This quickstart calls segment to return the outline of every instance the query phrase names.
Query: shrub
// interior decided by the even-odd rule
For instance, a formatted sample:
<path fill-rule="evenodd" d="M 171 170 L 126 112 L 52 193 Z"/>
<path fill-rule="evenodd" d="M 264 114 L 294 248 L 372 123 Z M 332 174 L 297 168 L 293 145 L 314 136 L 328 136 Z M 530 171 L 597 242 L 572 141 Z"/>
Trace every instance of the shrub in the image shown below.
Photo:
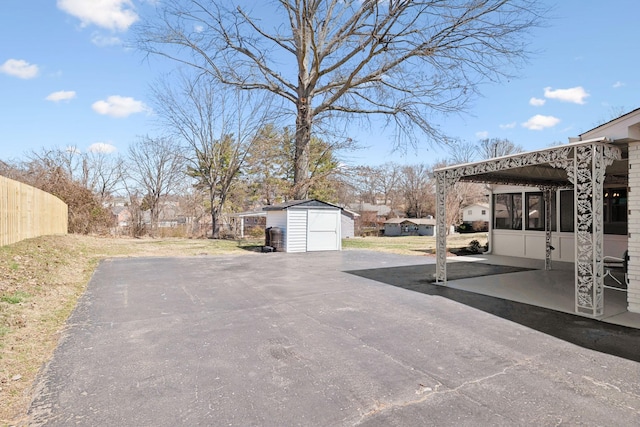
<path fill-rule="evenodd" d="M 457 226 L 457 232 L 462 233 L 466 233 L 471 232 L 473 231 L 470 225 L 466 223 L 462 223 Z"/>
<path fill-rule="evenodd" d="M 475 239 L 469 243 L 469 244 L 468 248 L 469 252 L 477 254 L 481 253 L 481 246 L 479 241 Z"/>
<path fill-rule="evenodd" d="M 471 228 L 473 232 L 484 232 L 488 231 L 488 222 L 486 221 L 473 221 L 471 225 Z"/>
<path fill-rule="evenodd" d="M 251 237 L 256 239 L 265 237 L 265 228 L 261 226 L 256 226 L 249 228 L 247 231 L 247 235 Z"/>

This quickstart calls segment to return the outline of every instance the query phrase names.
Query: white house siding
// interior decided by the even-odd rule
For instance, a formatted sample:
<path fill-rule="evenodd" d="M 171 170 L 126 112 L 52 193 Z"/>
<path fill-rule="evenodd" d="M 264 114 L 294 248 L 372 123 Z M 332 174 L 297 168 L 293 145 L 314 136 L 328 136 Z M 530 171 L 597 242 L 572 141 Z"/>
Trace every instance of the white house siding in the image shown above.
<path fill-rule="evenodd" d="M 463 222 L 486 221 L 490 221 L 490 217 L 489 213 L 490 211 L 489 206 L 474 204 L 476 205 L 469 205 L 463 209 Z M 482 213 L 484 210 L 484 214 Z"/>
<path fill-rule="evenodd" d="M 384 229 L 384 235 L 387 236 L 397 236 L 401 235 L 401 228 L 402 228 L 400 224 L 396 224 L 390 223 L 392 224 L 385 224 Z"/>
<path fill-rule="evenodd" d="M 278 227 L 282 230 L 283 238 L 284 251 L 287 251 L 287 216 L 286 211 L 272 211 L 267 215 L 266 224 L 266 228 L 273 227 Z"/>
<path fill-rule="evenodd" d="M 267 215 L 266 226 L 267 228 L 272 227 L 278 227 L 284 230 L 287 226 L 287 216 L 286 211 L 272 211 Z"/>
<path fill-rule="evenodd" d="M 628 253 L 630 258 L 628 268 L 629 281 L 628 292 L 628 310 L 632 312 L 640 313 L 640 142 L 630 142 L 628 146 L 628 186 L 629 190 L 628 195 Z"/>
<path fill-rule="evenodd" d="M 342 212 L 341 217 L 341 230 L 342 238 L 352 238 L 355 236 L 354 225 L 354 220 L 346 214 Z"/>
<path fill-rule="evenodd" d="M 434 230 L 436 226 L 430 225 L 424 225 L 422 224 L 418 226 L 418 234 L 421 236 L 434 236 L 435 234 Z"/>
<path fill-rule="evenodd" d="M 305 252 L 307 243 L 307 209 L 288 209 L 287 232 L 286 252 Z"/>

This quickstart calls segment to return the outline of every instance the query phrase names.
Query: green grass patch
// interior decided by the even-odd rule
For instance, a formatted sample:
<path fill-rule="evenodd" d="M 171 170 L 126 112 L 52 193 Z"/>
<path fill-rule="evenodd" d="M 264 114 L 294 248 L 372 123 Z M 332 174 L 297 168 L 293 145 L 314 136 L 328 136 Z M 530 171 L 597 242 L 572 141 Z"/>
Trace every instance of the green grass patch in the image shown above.
<path fill-rule="evenodd" d="M 0 296 L 0 301 L 10 304 L 18 304 L 27 300 L 30 296 L 29 294 L 25 292 L 18 291 L 11 294 L 7 294 Z"/>

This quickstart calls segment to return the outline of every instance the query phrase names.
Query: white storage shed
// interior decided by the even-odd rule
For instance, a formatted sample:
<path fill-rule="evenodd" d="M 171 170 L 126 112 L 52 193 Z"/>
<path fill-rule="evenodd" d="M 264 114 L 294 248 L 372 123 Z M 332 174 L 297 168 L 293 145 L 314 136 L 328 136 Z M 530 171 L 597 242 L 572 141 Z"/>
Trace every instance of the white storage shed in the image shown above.
<path fill-rule="evenodd" d="M 288 252 L 328 251 L 341 250 L 341 228 L 342 208 L 314 199 L 307 200 L 294 200 L 275 205 L 267 206 L 263 208 L 267 213 L 266 228 L 277 227 L 282 231 L 282 247 L 277 250 Z"/>

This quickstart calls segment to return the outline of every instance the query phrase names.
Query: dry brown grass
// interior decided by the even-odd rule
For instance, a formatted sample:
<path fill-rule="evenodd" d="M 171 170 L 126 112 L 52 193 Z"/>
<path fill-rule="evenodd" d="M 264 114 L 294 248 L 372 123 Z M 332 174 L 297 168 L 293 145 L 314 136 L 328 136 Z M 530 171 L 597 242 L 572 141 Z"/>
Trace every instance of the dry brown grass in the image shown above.
<path fill-rule="evenodd" d="M 343 240 L 343 249 L 358 249 L 371 250 L 408 255 L 430 255 L 435 253 L 436 243 L 436 238 L 432 236 L 396 236 L 390 237 L 359 237 Z M 487 244 L 487 233 L 473 233 L 469 234 L 458 234 L 447 237 L 447 248 L 460 248 L 467 247 L 472 240 L 478 240 L 481 246 Z"/>

